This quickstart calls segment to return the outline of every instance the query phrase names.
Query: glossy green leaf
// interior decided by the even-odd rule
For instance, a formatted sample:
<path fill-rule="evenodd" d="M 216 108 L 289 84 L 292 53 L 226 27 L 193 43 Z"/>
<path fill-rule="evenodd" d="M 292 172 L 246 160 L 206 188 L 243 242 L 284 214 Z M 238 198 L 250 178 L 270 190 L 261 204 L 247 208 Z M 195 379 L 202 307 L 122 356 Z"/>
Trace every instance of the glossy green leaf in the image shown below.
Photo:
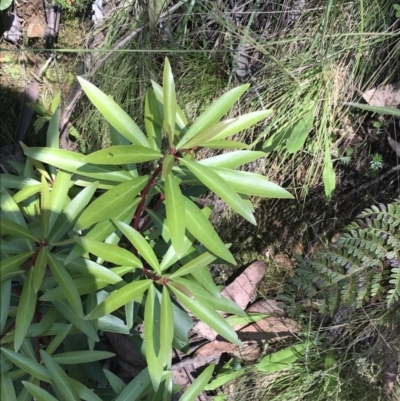
<path fill-rule="evenodd" d="M 170 366 L 172 358 L 172 345 L 174 334 L 174 316 L 172 304 L 169 292 L 167 287 L 163 286 L 161 305 L 160 330 L 162 334 L 160 337 L 160 355 L 159 353 L 160 360 L 163 366 L 171 367 Z"/>
<path fill-rule="evenodd" d="M 39 323 L 36 323 L 32 324 L 28 332 L 29 336 L 33 336 L 35 337 L 40 335 L 44 332 L 52 327 L 56 322 L 59 317 L 59 313 L 58 312 L 54 306 L 51 306 L 47 312 L 43 315 Z"/>
<path fill-rule="evenodd" d="M 58 348 L 69 334 L 72 328 L 72 324 L 69 324 L 65 330 L 61 331 L 54 337 L 53 338 L 50 343 L 46 348 L 46 352 L 50 355 L 52 355 Z"/>
<path fill-rule="evenodd" d="M 266 157 L 266 153 L 259 151 L 241 150 L 225 153 L 200 160 L 198 163 L 206 166 L 213 167 L 217 167 L 230 169 L 234 169 L 244 164 L 249 163 L 262 157 Z"/>
<path fill-rule="evenodd" d="M 230 140 L 211 140 L 207 142 L 200 145 L 199 146 L 199 147 L 203 147 L 211 149 L 217 149 L 215 150 L 222 149 L 249 149 L 252 147 L 249 145 L 241 142 Z"/>
<path fill-rule="evenodd" d="M 199 300 L 190 298 L 170 284 L 168 286 L 176 296 L 181 304 L 196 316 L 208 325 L 223 337 L 234 344 L 241 345 L 241 342 L 235 332 L 215 310 L 207 304 Z"/>
<path fill-rule="evenodd" d="M 189 262 L 184 265 L 176 271 L 169 276 L 170 279 L 172 279 L 186 275 L 198 270 L 208 265 L 213 262 L 216 258 L 215 256 L 210 254 L 211 253 L 203 253 L 203 254 L 195 258 Z"/>
<path fill-rule="evenodd" d="M 0 333 L 3 333 L 8 317 L 9 308 L 10 304 L 11 296 L 11 280 L 5 280 L 0 283 Z"/>
<path fill-rule="evenodd" d="M 35 242 L 37 241 L 37 239 L 29 230 L 26 226 L 23 226 L 16 222 L 2 217 L 0 220 L 1 228 L 1 232 L 2 236 L 9 234 L 18 238 L 24 238 L 29 239 Z"/>
<path fill-rule="evenodd" d="M 220 297 L 221 295 L 220 291 L 216 286 L 214 282 L 214 280 L 208 267 L 204 267 L 198 269 L 191 272 L 191 274 L 200 285 L 201 285 L 214 296 L 216 297 Z"/>
<path fill-rule="evenodd" d="M 41 188 L 41 184 L 37 184 L 35 185 L 27 186 L 16 193 L 13 197 L 13 198 L 16 203 L 20 203 L 24 201 L 30 197 L 40 192 Z"/>
<path fill-rule="evenodd" d="M 112 263 L 119 265 L 123 265 L 135 267 L 142 267 L 142 263 L 137 257 L 127 250 L 118 246 L 98 241 L 86 237 L 82 237 L 74 236 L 76 241 L 84 250 L 105 260 Z"/>
<path fill-rule="evenodd" d="M 197 396 L 203 391 L 206 385 L 209 381 L 214 371 L 215 365 L 211 363 L 198 377 L 186 390 L 182 396 L 179 400 L 182 401 L 192 401 L 196 400 Z"/>
<path fill-rule="evenodd" d="M 92 198 L 98 186 L 98 182 L 94 182 L 85 188 L 81 190 L 67 206 L 61 215 L 59 215 L 49 234 L 48 239 L 52 242 L 56 242 L 60 240 L 75 224 L 79 216 L 88 204 Z"/>
<path fill-rule="evenodd" d="M 232 255 L 225 245 L 219 237 L 211 223 L 209 221 L 200 210 L 192 201 L 185 197 L 184 197 L 186 225 L 188 231 L 211 252 L 232 264 L 236 264 L 236 262 Z"/>
<path fill-rule="evenodd" d="M 295 153 L 302 149 L 310 131 L 312 130 L 314 122 L 315 110 L 315 103 L 299 120 L 289 127 L 288 137 L 289 137 L 286 143 L 286 147 L 289 154 Z"/>
<path fill-rule="evenodd" d="M 69 401 L 81 401 L 76 389 L 72 386 L 68 376 L 65 372 L 53 358 L 44 351 L 40 349 L 40 354 L 43 361 L 51 377 L 54 386 L 62 396 L 64 398 Z"/>
<path fill-rule="evenodd" d="M 259 371 L 272 373 L 273 372 L 277 372 L 281 370 L 290 368 L 293 363 L 297 361 L 300 357 L 304 355 L 310 346 L 310 343 L 306 342 L 292 347 L 288 347 L 280 351 L 275 352 L 264 357 L 256 366 Z"/>
<path fill-rule="evenodd" d="M 147 293 L 144 314 L 144 336 L 146 356 L 149 372 L 154 390 L 157 391 L 159 387 L 163 370 L 163 360 L 159 354 L 161 345 L 159 341 L 162 336 L 159 334 L 161 333 L 158 319 L 156 318 L 155 311 L 155 307 L 156 297 L 154 285 L 151 284 Z"/>
<path fill-rule="evenodd" d="M 152 280 L 143 280 L 141 281 L 136 281 L 132 282 L 117 290 L 111 293 L 107 298 L 85 317 L 86 320 L 97 319 L 111 313 L 124 305 L 129 302 L 139 297 L 147 290 L 149 286 L 152 282 Z"/>
<path fill-rule="evenodd" d="M 225 139 L 226 137 L 234 135 L 241 131 L 246 129 L 272 114 L 272 110 L 263 110 L 241 115 L 243 116 L 222 121 L 213 125 L 184 144 L 185 149 L 190 149 L 206 143 L 211 140 L 218 140 Z"/>
<path fill-rule="evenodd" d="M 270 316 L 268 313 L 263 313 L 255 312 L 253 313 L 248 313 L 244 316 L 232 315 L 227 317 L 226 320 L 230 326 L 240 325 L 244 325 L 256 322 Z"/>
<path fill-rule="evenodd" d="M 213 168 L 214 172 L 218 174 L 226 183 L 236 191 L 244 194 L 283 199 L 293 199 L 294 197 L 289 192 L 278 185 L 269 181 L 263 176 L 248 172 L 242 171 L 238 171 L 222 168 Z"/>
<path fill-rule="evenodd" d="M 150 376 L 147 368 L 146 368 L 140 372 L 124 389 L 118 396 L 114 401 L 135 401 L 141 399 L 142 394 L 147 388 L 151 382 Z"/>
<path fill-rule="evenodd" d="M 211 168 L 199 164 L 191 160 L 179 158 L 180 162 L 186 166 L 203 184 L 216 194 L 237 212 L 254 225 L 256 225 L 254 217 L 249 208 L 239 195 Z"/>
<path fill-rule="evenodd" d="M 165 200 L 167 224 L 172 244 L 178 255 L 182 255 L 184 249 L 185 227 L 185 207 L 184 198 L 181 192 L 178 181 L 173 174 L 169 174 L 166 178 L 165 183 Z"/>
<path fill-rule="evenodd" d="M 175 160 L 173 155 L 171 154 L 169 154 L 165 156 L 163 163 L 161 177 L 162 180 L 165 180 L 170 173 L 171 173 L 173 165 Z"/>
<path fill-rule="evenodd" d="M 336 177 L 331 157 L 329 145 L 326 146 L 326 147 L 324 163 L 323 176 L 323 180 L 325 192 L 326 197 L 331 197 L 335 189 L 336 185 Z"/>
<path fill-rule="evenodd" d="M 141 234 L 127 224 L 119 221 L 113 220 L 115 224 L 127 238 L 137 250 L 140 254 L 158 274 L 161 274 L 159 263 L 157 257 L 149 244 Z"/>
<path fill-rule="evenodd" d="M 76 231 L 85 229 L 102 220 L 114 218 L 121 214 L 121 209 L 124 209 L 132 204 L 139 192 L 143 189 L 147 182 L 148 178 L 146 176 L 136 179 L 132 179 L 131 181 L 122 183 L 109 190 L 93 201 L 85 210 L 81 215 L 76 223 L 74 228 Z"/>
<path fill-rule="evenodd" d="M 17 176 L 10 174 L 0 174 L 0 180 L 1 184 L 4 188 L 23 189 L 26 187 L 41 185 L 40 182 L 34 179 L 22 176 Z"/>
<path fill-rule="evenodd" d="M 33 269 L 31 268 L 28 272 L 26 278 L 22 291 L 20 299 L 17 310 L 15 331 L 14 346 L 15 351 L 17 352 L 21 346 L 26 336 L 26 334 L 32 321 L 35 312 L 37 296 L 33 284 L 34 278 Z"/>
<path fill-rule="evenodd" d="M 84 320 L 79 316 L 76 313 L 71 307 L 68 302 L 64 301 L 52 301 L 53 304 L 60 313 L 71 323 L 77 328 L 89 337 L 95 341 L 100 341 L 96 331 L 91 323 L 91 322 Z"/>
<path fill-rule="evenodd" d="M 154 93 L 153 89 L 148 89 L 146 93 L 145 104 L 145 123 L 146 131 L 150 146 L 157 151 L 161 151 L 162 141 L 162 136 L 161 125 L 157 123 L 158 111 L 158 107 L 157 100 Z"/>
<path fill-rule="evenodd" d="M 164 110 L 164 129 L 167 134 L 170 147 L 172 147 L 174 142 L 174 138 L 176 109 L 176 102 L 175 85 L 173 76 L 170 64 L 167 56 L 164 63 L 163 80 L 163 88 Z"/>
<path fill-rule="evenodd" d="M 177 148 L 183 148 L 187 142 L 216 123 L 216 122 L 220 120 L 240 97 L 249 87 L 249 83 L 235 88 L 224 94 L 205 110 L 195 121 L 177 145 Z"/>
<path fill-rule="evenodd" d="M 95 86 L 81 77 L 77 77 L 77 78 L 85 93 L 93 104 L 100 112 L 107 121 L 122 135 L 134 144 L 149 147 L 149 142 L 143 133 L 137 125 L 121 107 L 110 97 L 105 94 Z"/>
<path fill-rule="evenodd" d="M 71 277 L 68 273 L 63 264 L 58 261 L 53 255 L 47 252 L 48 264 L 53 275 L 58 283 L 62 289 L 69 303 L 73 309 L 78 315 L 83 317 L 83 312 L 81 300 L 77 290 Z"/>
<path fill-rule="evenodd" d="M 135 145 L 115 145 L 92 153 L 82 158 L 83 161 L 87 163 L 109 165 L 118 165 L 132 163 L 140 163 L 160 159 L 163 155 L 159 152 L 147 147 Z"/>
<path fill-rule="evenodd" d="M 104 401 L 91 389 L 90 389 L 78 381 L 71 378 L 69 378 L 69 380 L 72 385 L 76 390 L 79 396 L 82 400 L 89 401 Z"/>
<path fill-rule="evenodd" d="M 24 151 L 26 155 L 33 158 L 57 167 L 61 169 L 87 177 L 93 178 L 97 180 L 102 180 L 116 182 L 124 182 L 133 179 L 130 173 L 114 166 L 107 166 L 88 164 L 82 161 L 82 155 L 78 153 L 60 149 L 40 148 L 31 147 L 33 148 L 24 147 Z"/>
<path fill-rule="evenodd" d="M 0 375 L 0 398 L 1 400 L 10 401 L 17 401 L 17 399 L 14 388 L 13 382 L 10 376 L 9 372 L 1 372 Z"/>
<path fill-rule="evenodd" d="M 22 381 L 22 383 L 35 398 L 38 401 L 58 401 L 58 400 L 45 390 L 42 388 L 38 386 L 28 382 L 24 381 Z"/>
<path fill-rule="evenodd" d="M 53 114 L 56 113 L 60 103 L 61 99 L 61 91 L 57 92 L 52 101 L 51 104 L 50 110 Z M 46 144 L 48 145 L 46 146 L 58 147 L 59 144 L 58 139 L 57 137 L 57 143 L 55 143 L 56 141 L 54 140 L 54 146 L 51 142 Z"/>
<path fill-rule="evenodd" d="M 85 350 L 81 351 L 74 351 L 61 353 L 57 354 L 52 357 L 54 361 L 55 361 L 59 364 L 76 365 L 74 364 L 87 363 L 97 361 L 114 357 L 116 355 L 110 352 L 93 350 Z"/>
<path fill-rule="evenodd" d="M 17 398 L 17 401 L 32 401 L 33 399 L 33 397 L 26 387 L 23 387 L 20 392 Z M 40 385 L 40 380 L 37 379 L 31 376 L 30 376 L 28 380 L 30 380 L 28 382 L 33 384 L 36 385 Z"/>
<path fill-rule="evenodd" d="M 0 193 L 1 207 L 2 215 L 7 217 L 7 219 L 12 221 L 24 227 L 27 226 L 24 218 L 20 210 L 18 205 L 10 194 L 7 189 L 3 187 L 0 182 Z"/>
<path fill-rule="evenodd" d="M 3 260 L 1 260 L 0 267 L 0 277 L 1 281 L 5 281 L 9 279 L 22 272 L 23 271 L 18 269 L 27 259 L 33 255 L 33 252 L 24 252 L 19 254 Z"/>
<path fill-rule="evenodd" d="M 246 369 L 242 368 L 238 370 L 233 370 L 232 365 L 231 363 L 229 367 L 226 367 L 227 364 L 223 366 L 223 368 L 218 373 L 216 376 L 210 383 L 205 386 L 204 390 L 211 391 L 212 391 L 242 376 L 246 373 Z"/>
<path fill-rule="evenodd" d="M 43 381 L 47 382 L 51 382 L 51 378 L 49 373 L 47 369 L 34 360 L 23 355 L 13 351 L 6 348 L 1 348 L 1 350 L 7 359 L 8 359 L 14 364 L 28 374 L 33 376 Z"/>
<path fill-rule="evenodd" d="M 110 371 L 106 369 L 103 369 L 104 374 L 105 374 L 110 385 L 114 392 L 118 395 L 126 388 L 126 385 L 123 380 Z"/>
<path fill-rule="evenodd" d="M 160 85 L 153 81 L 151 81 L 153 89 L 153 92 L 159 104 L 159 114 L 161 119 L 165 119 L 164 112 L 164 98 L 163 89 Z M 178 104 L 175 104 L 176 110 L 176 114 L 175 119 L 176 123 L 175 130 L 178 130 L 180 132 L 185 132 L 188 125 L 188 122 L 185 115 L 181 109 Z"/>
<path fill-rule="evenodd" d="M 42 247 L 39 252 L 36 259 L 34 267 L 30 269 L 32 270 L 33 268 L 33 289 L 36 294 L 39 290 L 43 280 L 47 263 L 47 254 L 44 247 Z"/>
<path fill-rule="evenodd" d="M 67 172 L 63 171 L 59 171 L 56 176 L 51 193 L 51 208 L 49 226 L 49 230 L 51 230 L 60 214 L 63 209 L 64 204 L 65 200 L 68 195 L 71 179 L 71 174 Z"/>

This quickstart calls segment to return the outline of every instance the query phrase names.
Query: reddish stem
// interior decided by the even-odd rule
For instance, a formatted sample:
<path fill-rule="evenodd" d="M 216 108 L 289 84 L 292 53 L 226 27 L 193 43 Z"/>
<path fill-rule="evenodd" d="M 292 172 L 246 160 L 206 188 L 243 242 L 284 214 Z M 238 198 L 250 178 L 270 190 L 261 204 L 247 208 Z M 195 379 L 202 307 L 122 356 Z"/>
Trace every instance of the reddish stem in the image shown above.
<path fill-rule="evenodd" d="M 160 162 L 158 166 L 154 171 L 149 181 L 146 185 L 141 192 L 141 198 L 142 198 L 135 213 L 135 215 L 133 221 L 133 228 L 138 231 L 139 226 L 140 218 L 142 214 L 145 207 L 145 203 L 148 193 L 152 186 L 156 183 L 156 179 L 159 173 L 161 172 L 162 168 L 162 163 Z"/>
<path fill-rule="evenodd" d="M 156 204 L 153 208 L 153 211 L 157 211 L 160 206 L 164 200 L 165 198 L 164 194 L 161 193 L 159 198 Z M 150 215 L 147 215 L 141 227 L 140 228 L 140 232 L 143 232 L 146 227 L 149 223 L 151 219 Z"/>
<path fill-rule="evenodd" d="M 5 338 L 5 335 L 13 329 L 15 325 L 15 321 L 11 323 L 3 332 L 0 336 L 0 338 L 1 340 L 4 336 Z"/>

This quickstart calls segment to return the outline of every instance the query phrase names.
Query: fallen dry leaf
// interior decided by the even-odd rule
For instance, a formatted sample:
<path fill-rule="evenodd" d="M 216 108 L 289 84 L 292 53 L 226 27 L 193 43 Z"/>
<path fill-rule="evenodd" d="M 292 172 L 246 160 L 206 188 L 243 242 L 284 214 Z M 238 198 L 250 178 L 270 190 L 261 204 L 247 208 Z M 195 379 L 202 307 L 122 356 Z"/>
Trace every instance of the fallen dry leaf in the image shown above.
<path fill-rule="evenodd" d="M 363 97 L 369 105 L 375 106 L 386 107 L 395 107 L 400 105 L 400 83 L 395 84 L 389 84 L 379 88 L 373 88 L 367 91 L 363 95 Z"/>

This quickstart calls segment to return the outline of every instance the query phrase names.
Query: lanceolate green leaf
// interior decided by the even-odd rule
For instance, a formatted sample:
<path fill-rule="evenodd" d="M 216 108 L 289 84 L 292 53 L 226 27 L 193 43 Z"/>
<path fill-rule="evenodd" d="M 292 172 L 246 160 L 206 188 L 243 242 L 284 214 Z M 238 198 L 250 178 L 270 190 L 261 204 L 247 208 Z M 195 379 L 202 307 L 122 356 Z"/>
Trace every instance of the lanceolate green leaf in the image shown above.
<path fill-rule="evenodd" d="M 27 259 L 33 255 L 33 252 L 24 252 L 14 256 L 1 261 L 0 266 L 0 280 L 3 281 L 8 280 L 23 271 L 18 269 Z"/>
<path fill-rule="evenodd" d="M 256 225 L 254 217 L 250 209 L 238 194 L 211 168 L 199 164 L 191 160 L 180 158 L 180 162 L 186 166 L 201 182 L 222 199 L 238 213 L 254 225 Z"/>
<path fill-rule="evenodd" d="M 118 395 L 126 388 L 126 384 L 116 375 L 110 371 L 106 369 L 103 369 L 104 374 L 105 374 L 110 385 L 114 392 Z"/>
<path fill-rule="evenodd" d="M 29 239 L 36 242 L 37 238 L 32 234 L 26 226 L 23 226 L 18 223 L 15 222 L 6 218 L 0 218 L 1 230 L 2 237 L 3 236 L 7 234 L 9 234 L 19 238 L 24 238 Z"/>
<path fill-rule="evenodd" d="M 150 376 L 147 368 L 146 368 L 140 372 L 124 389 L 114 401 L 135 401 L 141 399 L 142 394 L 148 387 L 151 382 Z"/>
<path fill-rule="evenodd" d="M 110 294 L 107 298 L 84 318 L 89 320 L 93 319 L 97 319 L 101 317 L 111 313 L 124 305 L 130 301 L 142 296 L 152 282 L 152 280 L 144 280 L 140 281 L 135 281 L 126 285 Z"/>
<path fill-rule="evenodd" d="M 127 224 L 119 221 L 113 220 L 115 224 L 127 238 L 137 250 L 140 254 L 158 274 L 161 274 L 160 266 L 157 257 L 149 244 L 141 234 Z"/>
<path fill-rule="evenodd" d="M 161 121 L 160 125 L 156 120 L 159 116 L 157 100 L 154 93 L 153 89 L 148 89 L 146 94 L 145 105 L 145 123 L 146 131 L 148 138 L 150 146 L 155 150 L 160 151 L 162 142 Z"/>
<path fill-rule="evenodd" d="M 66 270 L 63 264 L 58 261 L 53 255 L 47 252 L 47 257 L 49 266 L 53 275 L 62 289 L 69 303 L 73 309 L 79 316 L 83 316 L 83 312 L 81 300 L 77 290 L 72 279 Z"/>
<path fill-rule="evenodd" d="M 46 180 L 44 176 L 42 176 L 41 202 L 41 216 L 40 220 L 44 237 L 45 238 L 47 238 L 49 231 L 50 218 L 51 208 L 50 192 L 47 181 Z"/>
<path fill-rule="evenodd" d="M 133 179 L 130 173 L 114 166 L 107 166 L 88 164 L 81 160 L 83 156 L 78 153 L 61 149 L 39 148 L 29 148 L 24 145 L 24 153 L 28 156 L 70 172 L 100 180 L 116 182 L 124 182 Z"/>
<path fill-rule="evenodd" d="M 168 154 L 164 159 L 162 168 L 161 179 L 164 180 L 165 180 L 167 176 L 171 173 L 173 165 L 174 165 L 174 157 L 172 154 Z"/>
<path fill-rule="evenodd" d="M 213 167 L 217 167 L 230 169 L 234 169 L 244 164 L 249 163 L 255 160 L 266 156 L 266 153 L 259 151 L 241 150 L 225 153 L 200 160 L 198 163 L 206 166 Z"/>
<path fill-rule="evenodd" d="M 168 58 L 165 59 L 163 78 L 164 116 L 164 129 L 167 133 L 168 138 L 170 147 L 172 147 L 174 142 L 174 138 L 176 109 L 176 100 L 174 79 L 173 76 Z"/>
<path fill-rule="evenodd" d="M 289 134 L 284 134 L 290 136 L 286 143 L 286 147 L 289 153 L 294 153 L 302 149 L 309 133 L 313 127 L 315 111 L 315 102 L 308 111 L 295 123 L 289 128 Z"/>
<path fill-rule="evenodd" d="M 84 350 L 82 351 L 75 351 L 60 353 L 53 356 L 53 360 L 59 364 L 76 365 L 74 364 L 87 363 L 97 361 L 110 358 L 115 356 L 115 354 L 110 352 L 93 350 Z"/>
<path fill-rule="evenodd" d="M 35 398 L 38 401 L 58 401 L 58 400 L 45 390 L 42 388 L 38 386 L 28 382 L 24 381 L 21 382 Z"/>
<path fill-rule="evenodd" d="M 65 202 L 65 198 L 67 197 L 70 185 L 71 178 L 71 174 L 67 172 L 63 171 L 59 171 L 56 176 L 51 193 L 51 206 L 49 227 L 49 231 L 51 230 L 60 214 L 63 208 Z"/>
<path fill-rule="evenodd" d="M 232 264 L 236 264 L 235 260 L 230 252 L 226 247 L 215 231 L 212 225 L 200 210 L 192 201 L 185 197 L 184 196 L 185 212 L 187 230 L 211 252 Z"/>
<path fill-rule="evenodd" d="M 33 270 L 33 288 L 36 294 L 38 292 L 42 283 L 44 277 L 45 271 L 47 264 L 47 255 L 46 251 L 44 247 L 42 247 L 39 252 L 36 258 L 35 265 L 30 269 Z"/>
<path fill-rule="evenodd" d="M 329 145 L 326 146 L 324 165 L 323 174 L 323 180 L 324 184 L 325 194 L 328 197 L 332 196 L 336 186 L 336 177 L 330 153 Z"/>
<path fill-rule="evenodd" d="M 42 350 L 41 349 L 40 354 L 45 365 L 51 377 L 53 385 L 64 398 L 69 401 L 81 401 L 79 396 L 77 392 L 70 382 L 68 375 L 64 371 L 52 357 Z"/>
<path fill-rule="evenodd" d="M 109 147 L 90 154 L 90 155 L 83 157 L 83 161 L 87 163 L 109 165 L 118 165 L 132 163 L 140 163 L 158 159 L 162 157 L 162 153 L 147 147 L 135 145 L 117 145 L 115 146 Z"/>
<path fill-rule="evenodd" d="M 78 80 L 86 94 L 94 105 L 111 125 L 121 134 L 134 144 L 149 147 L 149 142 L 143 133 L 137 125 L 117 103 L 99 89 L 89 82 L 81 77 L 77 77 Z"/>
<path fill-rule="evenodd" d="M 159 354 L 162 365 L 165 366 L 170 367 L 171 362 L 172 358 L 172 345 L 174 334 L 174 317 L 172 304 L 169 292 L 167 287 L 163 286 L 161 305 L 160 332 L 161 333 L 160 340 L 160 354 Z"/>
<path fill-rule="evenodd" d="M 0 373 L 0 392 L 1 400 L 13 401 L 17 401 L 17 400 L 12 379 L 11 378 L 9 372 L 5 371 Z"/>
<path fill-rule="evenodd" d="M 205 253 L 187 263 L 183 266 L 173 273 L 171 274 L 169 278 L 171 279 L 183 276 L 193 272 L 204 267 L 213 262 L 216 258 L 216 257 L 208 253 Z"/>
<path fill-rule="evenodd" d="M 52 355 L 58 348 L 69 334 L 72 328 L 72 324 L 69 324 L 66 328 L 65 330 L 61 331 L 55 336 L 53 338 L 48 346 L 47 345 L 46 352 L 50 355 Z"/>
<path fill-rule="evenodd" d="M 9 308 L 11 299 L 11 280 L 7 280 L 0 283 L 0 333 L 3 333 L 8 317 Z"/>
<path fill-rule="evenodd" d="M 156 317 L 155 312 L 155 302 L 157 302 L 154 285 L 152 283 L 147 294 L 144 315 L 144 335 L 146 355 L 146 359 L 148 366 L 149 372 L 154 390 L 157 391 L 160 384 L 162 372 L 163 372 L 163 361 L 159 355 L 160 349 L 160 343 L 157 342 L 163 334 L 160 330 L 159 321 Z"/>
<path fill-rule="evenodd" d="M 0 174 L 0 180 L 1 184 L 4 188 L 23 189 L 27 187 L 32 186 L 40 185 L 40 182 L 34 179 L 26 177 L 21 176 L 17 176 L 9 174 Z"/>
<path fill-rule="evenodd" d="M 13 363 L 25 372 L 43 381 L 47 382 L 51 382 L 51 378 L 49 373 L 47 369 L 34 360 L 23 355 L 13 351 L 5 348 L 1 348 L 1 350 L 5 356 L 7 358 Z"/>
<path fill-rule="evenodd" d="M 168 226 L 172 244 L 178 255 L 182 255 L 184 247 L 185 229 L 185 207 L 184 198 L 181 192 L 178 181 L 173 174 L 169 174 L 166 178 L 165 183 L 165 200 L 166 208 L 167 226 Z"/>
<path fill-rule="evenodd" d="M 94 182 L 85 188 L 81 190 L 67 206 L 61 215 L 59 215 L 56 221 L 49 234 L 48 239 L 49 241 L 54 243 L 58 241 L 75 225 L 76 221 L 80 214 L 85 208 L 90 201 L 98 186 L 98 182 Z"/>
<path fill-rule="evenodd" d="M 239 98 L 248 88 L 251 85 L 247 84 L 233 89 L 223 95 L 218 99 L 214 103 L 208 107 L 208 109 L 199 116 L 179 142 L 177 145 L 177 148 L 183 148 L 188 141 L 207 129 L 213 125 L 222 118 L 233 105 Z"/>
<path fill-rule="evenodd" d="M 207 142 L 200 145 L 198 146 L 203 147 L 204 147 L 212 149 L 249 149 L 251 146 L 247 144 L 241 142 L 229 140 L 211 140 Z"/>
<path fill-rule="evenodd" d="M 123 265 L 135 267 L 142 267 L 142 263 L 137 257 L 127 250 L 116 245 L 109 244 L 99 241 L 93 240 L 89 238 L 75 236 L 74 238 L 78 244 L 82 246 L 85 251 L 89 252 L 109 262 L 119 265 Z"/>
<path fill-rule="evenodd" d="M 7 189 L 3 187 L 0 182 L 0 196 L 2 216 L 6 216 L 7 219 L 12 221 L 26 228 L 26 223 L 24 218 L 20 210 L 18 205 L 10 194 Z"/>
<path fill-rule="evenodd" d="M 229 136 L 234 135 L 241 131 L 246 129 L 270 115 L 273 112 L 270 110 L 266 110 L 262 111 L 258 111 L 246 114 L 236 118 L 230 119 L 217 123 L 194 137 L 183 145 L 187 150 L 200 145 L 205 144 L 210 140 L 219 140 L 224 139 Z"/>
<path fill-rule="evenodd" d="M 93 201 L 85 210 L 81 215 L 75 225 L 75 230 L 81 230 L 87 228 L 101 220 L 111 219 L 116 217 L 120 214 L 121 210 L 131 205 L 134 201 L 139 192 L 143 189 L 147 182 L 148 178 L 145 176 L 123 183 L 122 183 L 111 189 Z"/>
<path fill-rule="evenodd" d="M 208 366 L 192 384 L 187 388 L 185 392 L 180 399 L 180 401 L 194 401 L 197 397 L 204 389 L 206 385 L 210 379 L 213 373 L 215 366 L 214 364 Z"/>
<path fill-rule="evenodd" d="M 229 341 L 240 346 L 241 342 L 238 338 L 235 332 L 215 310 L 207 304 L 196 299 L 190 298 L 181 292 L 176 289 L 173 285 L 168 285 L 168 286 L 185 308 L 186 308 L 196 316 L 208 325 L 218 333 Z"/>
<path fill-rule="evenodd" d="M 214 171 L 237 192 L 245 194 L 252 195 L 274 198 L 289 199 L 293 199 L 293 196 L 289 192 L 278 185 L 269 181 L 263 176 L 248 172 L 242 171 L 236 171 L 224 168 L 213 168 Z"/>

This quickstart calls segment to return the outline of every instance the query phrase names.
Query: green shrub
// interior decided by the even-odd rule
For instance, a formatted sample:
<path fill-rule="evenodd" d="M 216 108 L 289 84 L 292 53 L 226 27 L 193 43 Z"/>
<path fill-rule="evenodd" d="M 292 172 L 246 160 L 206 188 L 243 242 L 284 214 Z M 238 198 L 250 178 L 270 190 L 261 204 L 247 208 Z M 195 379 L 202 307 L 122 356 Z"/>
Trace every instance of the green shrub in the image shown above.
<path fill-rule="evenodd" d="M 245 314 L 235 303 L 222 296 L 213 282 L 207 265 L 217 260 L 235 264 L 235 259 L 209 222 L 210 208 L 200 209 L 195 202 L 196 198 L 208 189 L 215 193 L 244 218 L 255 224 L 250 195 L 292 199 L 288 192 L 259 175 L 235 170 L 241 165 L 264 156 L 263 152 L 249 151 L 247 145 L 227 138 L 255 124 L 271 114 L 270 110 L 253 112 L 234 119 L 219 121 L 246 90 L 248 84 L 232 89 L 216 101 L 190 125 L 176 102 L 175 87 L 170 65 L 166 59 L 162 87 L 153 81 L 145 100 L 145 134 L 113 100 L 83 78 L 79 78 L 83 90 L 109 124 L 113 146 L 85 156 L 59 148 L 58 109 L 50 118 L 46 148 L 23 147 L 27 159 L 25 165 L 13 164 L 16 175 L 1 175 L 1 312 L 0 325 L 2 352 L 2 400 L 33 399 L 54 400 L 53 394 L 60 400 L 114 400 L 170 399 L 174 390 L 171 373 L 172 347 L 185 350 L 191 323 L 188 311 L 202 320 L 230 342 L 241 344 L 236 333 L 216 311 L 241 315 Z M 103 373 L 97 361 L 113 355 L 107 352 L 94 350 L 99 334 L 109 331 L 130 335 L 137 333 L 134 324 L 144 322 L 143 346 L 148 366 L 128 386 L 109 375 L 112 396 L 102 396 L 93 377 Z M 205 386 L 214 370 L 210 365 L 186 392 L 182 400 L 194 399 Z M 86 374 L 72 378 L 64 370 L 65 364 L 90 364 L 92 375 Z M 196 160 L 196 150 L 201 148 L 222 149 L 241 149 L 200 160 Z M 84 338 L 83 347 L 70 338 Z"/>

